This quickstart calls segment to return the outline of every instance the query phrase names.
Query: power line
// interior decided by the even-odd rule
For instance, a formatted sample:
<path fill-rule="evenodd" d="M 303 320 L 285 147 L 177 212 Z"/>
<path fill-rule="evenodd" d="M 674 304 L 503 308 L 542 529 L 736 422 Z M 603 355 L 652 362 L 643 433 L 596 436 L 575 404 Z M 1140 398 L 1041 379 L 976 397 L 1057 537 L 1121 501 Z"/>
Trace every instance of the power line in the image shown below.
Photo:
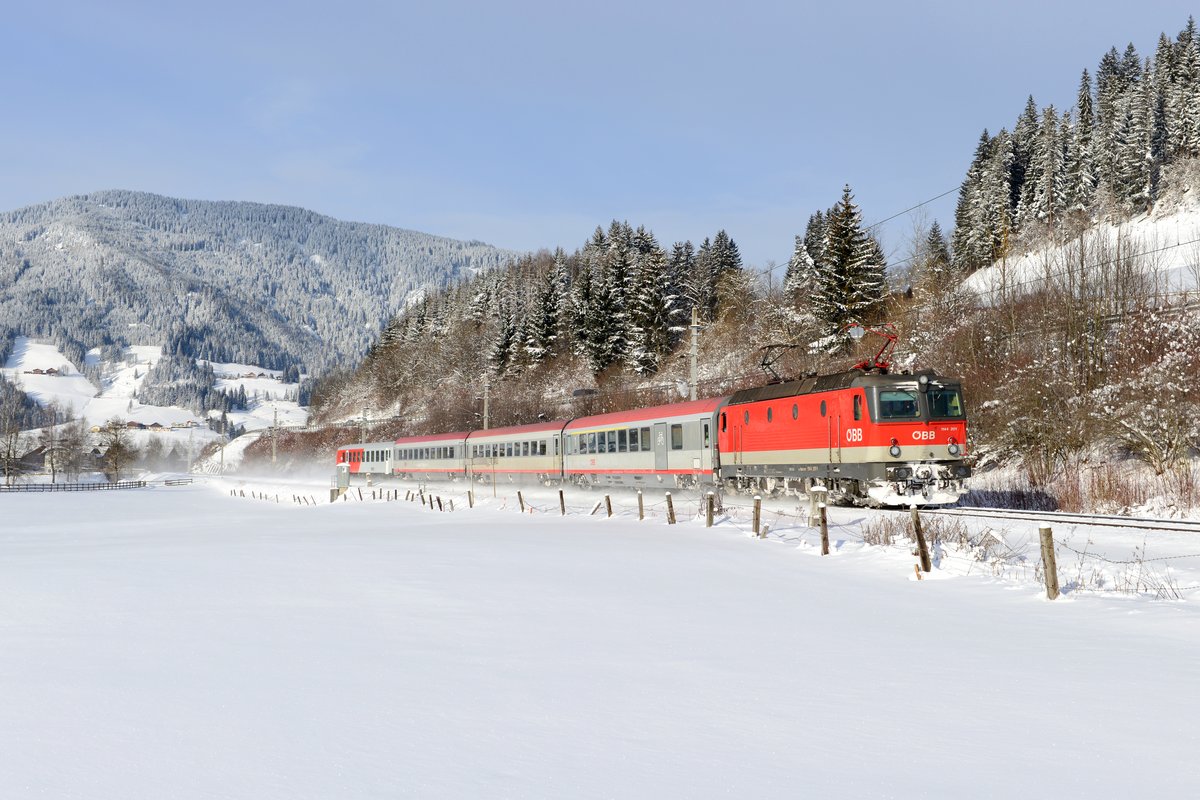
<path fill-rule="evenodd" d="M 959 187 L 954 187 L 935 196 L 920 202 L 904 210 L 891 215 L 870 225 L 866 226 L 864 230 L 869 231 L 887 222 L 907 214 L 959 190 Z M 760 270 L 758 274 L 767 275 L 782 267 L 786 267 L 790 262 L 790 258 L 789 261 L 767 269 Z M 907 263 L 913 259 L 909 258 L 897 263 L 886 265 L 892 267 Z"/>

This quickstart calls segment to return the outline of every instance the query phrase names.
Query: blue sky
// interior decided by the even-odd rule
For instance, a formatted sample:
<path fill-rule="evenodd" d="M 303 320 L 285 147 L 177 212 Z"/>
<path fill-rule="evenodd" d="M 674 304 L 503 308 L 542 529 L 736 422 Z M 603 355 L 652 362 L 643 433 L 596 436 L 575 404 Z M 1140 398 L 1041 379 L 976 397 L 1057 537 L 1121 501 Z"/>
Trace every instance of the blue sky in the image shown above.
<path fill-rule="evenodd" d="M 1081 69 L 1092 70 L 1106 49 L 1132 41 L 1144 57 L 1152 54 L 1160 31 L 1175 36 L 1193 9 L 1180 2 L 1030 2 L 689 3 L 639 2 L 393 3 L 115 2 L 53 2 L 6 8 L 0 79 L 6 114 L 0 129 L 0 211 L 96 189 L 127 188 L 190 198 L 284 203 L 355 221 L 376 222 L 520 249 L 581 245 L 594 227 L 617 217 L 652 228 L 664 244 L 728 229 L 751 265 L 785 262 L 810 213 L 834 203 L 848 182 L 871 223 L 959 185 L 981 129 L 1011 126 L 1029 94 L 1060 109 L 1073 103 Z M 912 225 L 911 214 L 883 227 L 884 246 L 900 260 Z M 925 208 L 950 232 L 953 195 Z"/>

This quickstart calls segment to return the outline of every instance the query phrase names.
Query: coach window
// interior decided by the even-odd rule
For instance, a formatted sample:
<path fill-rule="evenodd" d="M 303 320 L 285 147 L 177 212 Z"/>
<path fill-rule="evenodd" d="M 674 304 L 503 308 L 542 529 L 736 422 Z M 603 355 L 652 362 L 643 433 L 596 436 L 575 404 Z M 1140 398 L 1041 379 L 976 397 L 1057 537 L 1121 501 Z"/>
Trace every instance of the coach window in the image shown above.
<path fill-rule="evenodd" d="M 616 445 L 617 436 L 615 430 L 610 430 L 607 434 L 607 452 L 612 453 L 617 452 Z"/>
<path fill-rule="evenodd" d="M 617 432 L 618 439 L 617 440 L 617 446 L 618 452 L 623 453 L 627 452 L 628 446 L 628 432 L 626 429 L 622 429 Z"/>
<path fill-rule="evenodd" d="M 639 448 L 638 428 L 632 428 L 628 430 L 628 448 L 629 452 L 637 452 Z"/>
<path fill-rule="evenodd" d="M 680 424 L 675 424 L 671 426 L 671 450 L 683 450 L 683 426 Z"/>
<path fill-rule="evenodd" d="M 652 441 L 650 435 L 650 427 L 640 427 L 641 451 L 650 451 L 652 448 Z"/>
<path fill-rule="evenodd" d="M 588 433 L 588 454 L 595 454 L 597 451 L 596 438 L 596 432 Z"/>

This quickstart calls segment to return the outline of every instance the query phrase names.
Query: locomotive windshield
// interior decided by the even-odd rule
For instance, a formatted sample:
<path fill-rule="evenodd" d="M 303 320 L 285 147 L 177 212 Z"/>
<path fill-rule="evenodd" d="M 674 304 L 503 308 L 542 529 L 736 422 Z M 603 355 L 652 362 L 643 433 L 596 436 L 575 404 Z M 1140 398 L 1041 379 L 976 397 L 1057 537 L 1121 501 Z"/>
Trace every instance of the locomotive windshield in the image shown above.
<path fill-rule="evenodd" d="M 933 388 L 928 393 L 931 416 L 935 418 L 962 418 L 964 414 L 960 390 L 949 388 Z"/>
<path fill-rule="evenodd" d="M 915 418 L 920 415 L 917 392 L 913 390 L 896 390 L 880 390 L 879 395 L 879 406 L 881 419 L 896 419 Z"/>

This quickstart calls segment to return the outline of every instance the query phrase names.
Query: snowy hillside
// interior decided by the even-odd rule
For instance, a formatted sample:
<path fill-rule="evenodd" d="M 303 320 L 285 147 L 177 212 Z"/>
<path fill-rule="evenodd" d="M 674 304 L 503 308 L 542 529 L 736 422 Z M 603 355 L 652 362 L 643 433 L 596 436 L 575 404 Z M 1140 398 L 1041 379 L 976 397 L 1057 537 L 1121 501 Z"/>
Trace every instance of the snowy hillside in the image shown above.
<path fill-rule="evenodd" d="M 1200 286 L 1200 189 L 1185 185 L 1163 197 L 1151 213 L 1139 215 L 1122 223 L 1102 222 L 1089 229 L 1081 238 L 1058 237 L 975 272 L 964 282 L 964 287 L 993 304 L 1044 287 L 1048 278 L 1052 284 L 1065 284 L 1082 273 L 1113 275 L 1125 266 L 1135 266 L 1146 274 L 1149 289 L 1154 293 L 1173 296 L 1197 291 Z"/>
<path fill-rule="evenodd" d="M 282 799 L 348 797 L 678 798 L 1189 797 L 1196 791 L 1194 732 L 1200 701 L 1194 686 L 1199 650 L 1196 590 L 1174 603 L 1136 594 L 1076 591 L 1049 603 L 1032 571 L 1003 577 L 948 547 L 928 579 L 917 582 L 907 546 L 866 546 L 862 539 L 873 512 L 833 510 L 834 555 L 821 558 L 811 529 L 771 516 L 772 539 L 749 539 L 746 516 L 707 528 L 684 512 L 679 526 L 666 525 L 659 507 L 642 523 L 625 498 L 615 519 L 588 516 L 591 499 L 571 492 L 565 521 L 550 496 L 533 498 L 540 513 L 520 515 L 513 497 L 480 492 L 477 508 L 437 514 L 416 503 L 369 501 L 295 505 L 292 494 L 320 494 L 324 485 L 215 483 L 126 493 L 7 497 L 0 534 L 0 660 L 7 698 L 0 706 L 0 786 L 11 800 L 46 797 Z M 1169 556 L 1190 584 L 1200 575 L 1199 546 L 1176 535 L 1147 537 L 1150 556 Z M 1064 535 L 1065 543 L 1118 559 L 1143 542 L 1096 530 Z M 1013 548 L 1027 547 L 1033 529 L 1018 526 L 999 532 Z M 1063 549 L 1063 576 L 1076 574 Z"/>
<path fill-rule="evenodd" d="M 135 396 L 150 369 L 162 358 L 162 348 L 155 346 L 133 346 L 125 349 L 125 359 L 119 363 L 101 362 L 99 349 L 88 352 L 85 365 L 98 369 L 102 377 L 101 386 L 94 385 L 53 345 L 18 336 L 11 356 L 3 368 L 4 378 L 18 386 L 43 407 L 56 403 L 61 410 L 84 419 L 91 426 L 99 426 L 115 418 L 148 426 L 160 426 L 163 430 L 132 431 L 136 443 L 141 444 L 154 435 L 165 442 L 185 445 L 194 453 L 206 442 L 219 436 L 209 428 L 207 419 L 187 409 L 143 404 Z M 268 428 L 277 420 L 281 427 L 304 426 L 308 413 L 294 402 L 299 385 L 282 381 L 280 372 L 264 370 L 253 365 L 222 363 L 213 365 L 217 376 L 216 388 L 227 393 L 243 388 L 250 401 L 248 409 L 228 412 L 229 424 L 253 431 Z"/>

